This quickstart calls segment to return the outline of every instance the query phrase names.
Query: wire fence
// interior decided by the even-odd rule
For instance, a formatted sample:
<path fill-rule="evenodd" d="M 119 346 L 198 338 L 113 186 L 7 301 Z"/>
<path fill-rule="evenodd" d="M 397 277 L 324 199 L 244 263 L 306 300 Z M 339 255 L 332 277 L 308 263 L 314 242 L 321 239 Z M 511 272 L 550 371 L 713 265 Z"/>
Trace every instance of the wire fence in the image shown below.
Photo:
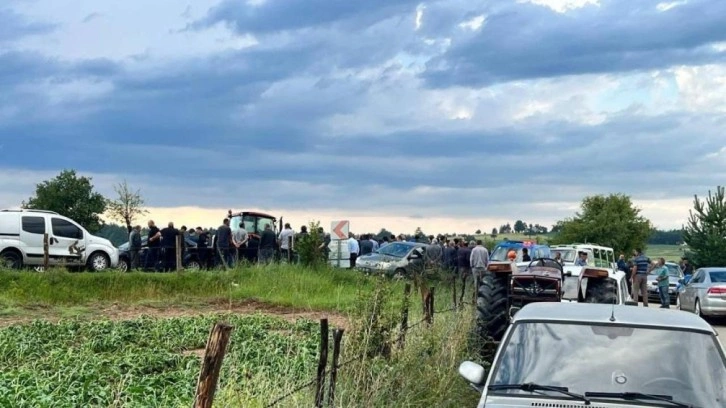
<path fill-rule="evenodd" d="M 422 319 L 412 324 L 401 327 L 401 331 L 397 337 L 386 342 L 385 345 L 391 347 L 401 342 L 409 331 L 426 323 L 432 323 L 433 314 L 442 314 L 461 311 L 461 307 L 454 306 L 450 308 L 434 311 L 431 308 Z M 320 381 L 319 375 L 312 379 L 299 384 L 292 389 L 281 396 L 276 398 L 270 403 L 265 406 L 268 408 L 273 407 L 277 405 L 296 394 L 313 386 Z M 346 367 L 365 358 L 367 353 L 363 352 L 341 363 L 332 365 L 335 370 Z M 403 313 L 407 315 L 407 309 Z M 326 369 L 323 375 L 329 371 Z M 330 399 L 328 404 L 331 404 Z M 433 303 L 429 306 L 432 307 Z M 316 405 L 321 407 L 322 405 Z"/>

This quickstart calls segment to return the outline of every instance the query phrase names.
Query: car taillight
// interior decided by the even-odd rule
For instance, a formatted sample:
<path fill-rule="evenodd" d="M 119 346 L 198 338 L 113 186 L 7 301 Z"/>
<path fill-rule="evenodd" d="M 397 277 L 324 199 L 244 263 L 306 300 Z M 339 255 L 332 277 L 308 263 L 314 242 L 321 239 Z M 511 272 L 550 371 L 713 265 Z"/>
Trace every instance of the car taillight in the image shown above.
<path fill-rule="evenodd" d="M 712 287 L 708 289 L 707 294 L 709 296 L 715 296 L 726 295 L 726 287 Z"/>

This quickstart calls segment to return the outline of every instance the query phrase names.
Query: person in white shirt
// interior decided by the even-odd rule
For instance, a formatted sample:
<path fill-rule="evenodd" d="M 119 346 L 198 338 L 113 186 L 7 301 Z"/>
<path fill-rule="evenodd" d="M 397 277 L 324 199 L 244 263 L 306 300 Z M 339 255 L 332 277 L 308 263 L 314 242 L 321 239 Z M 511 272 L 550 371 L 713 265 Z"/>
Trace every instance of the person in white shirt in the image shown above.
<path fill-rule="evenodd" d="M 350 255 L 350 269 L 355 268 L 356 260 L 360 252 L 360 246 L 353 233 L 349 233 L 348 248 Z"/>
<path fill-rule="evenodd" d="M 236 249 L 236 260 L 237 262 L 242 259 L 245 259 L 245 256 L 248 239 L 248 234 L 244 226 L 244 222 L 241 222 L 238 229 L 234 230 L 232 234 L 232 238 L 233 244 Z"/>
<path fill-rule="evenodd" d="M 470 265 L 472 269 L 473 277 L 475 283 L 477 280 L 477 278 L 481 279 L 488 265 L 489 261 L 489 254 L 487 248 L 483 245 L 482 240 L 477 240 L 476 245 L 472 250 L 470 257 Z"/>
<path fill-rule="evenodd" d="M 281 250 L 281 255 L 283 260 L 287 260 L 291 258 L 290 257 L 291 244 L 294 237 L 294 231 L 291 227 L 289 223 L 286 223 L 283 230 L 279 234 L 278 239 L 278 243 Z"/>

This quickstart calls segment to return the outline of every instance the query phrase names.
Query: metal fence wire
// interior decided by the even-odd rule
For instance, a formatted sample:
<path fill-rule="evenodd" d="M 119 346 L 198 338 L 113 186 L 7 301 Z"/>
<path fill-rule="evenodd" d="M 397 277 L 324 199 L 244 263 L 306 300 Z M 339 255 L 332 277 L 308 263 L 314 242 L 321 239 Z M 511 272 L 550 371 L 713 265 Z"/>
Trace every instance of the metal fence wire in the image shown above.
<path fill-rule="evenodd" d="M 265 406 L 267 408 L 273 407 L 289 398 L 297 393 L 315 385 L 317 381 L 317 375 L 316 377 L 293 388 L 293 389 L 277 398 Z M 406 327 L 396 338 L 386 342 L 386 345 L 391 346 L 397 343 L 412 329 L 423 324 L 427 321 L 426 316 L 422 319 Z M 366 354 L 362 353 L 359 355 L 351 358 L 335 366 L 338 369 L 343 368 L 353 363 L 364 359 L 365 355 Z M 436 311 L 435 314 L 455 312 L 461 310 L 457 307 L 452 307 L 452 308 Z M 327 375 L 328 371 L 326 369 L 323 375 Z"/>

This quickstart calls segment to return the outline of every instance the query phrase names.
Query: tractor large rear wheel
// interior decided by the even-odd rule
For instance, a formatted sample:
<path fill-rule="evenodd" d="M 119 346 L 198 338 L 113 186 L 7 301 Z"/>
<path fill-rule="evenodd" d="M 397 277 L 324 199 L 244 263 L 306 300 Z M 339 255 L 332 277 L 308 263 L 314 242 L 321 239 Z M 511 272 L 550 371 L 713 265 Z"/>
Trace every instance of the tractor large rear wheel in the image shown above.
<path fill-rule="evenodd" d="M 495 274 L 491 272 L 485 272 L 482 277 L 477 292 L 477 330 L 479 337 L 483 340 L 490 339 L 494 341 L 501 341 L 509 324 L 508 297 L 508 274 Z"/>
<path fill-rule="evenodd" d="M 585 302 L 587 303 L 608 304 L 617 304 L 617 299 L 616 284 L 614 280 L 610 279 L 603 279 L 593 280 L 592 278 L 588 278 L 589 282 L 586 284 L 588 285 Z"/>

